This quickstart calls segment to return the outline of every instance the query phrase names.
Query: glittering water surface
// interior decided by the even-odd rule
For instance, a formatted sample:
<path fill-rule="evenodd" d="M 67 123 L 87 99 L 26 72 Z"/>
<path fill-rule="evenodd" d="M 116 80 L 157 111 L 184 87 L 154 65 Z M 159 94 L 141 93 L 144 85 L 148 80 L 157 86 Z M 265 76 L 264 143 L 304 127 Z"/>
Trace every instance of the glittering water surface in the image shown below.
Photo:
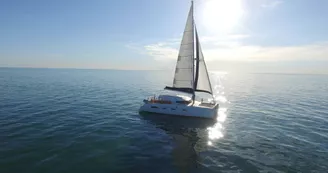
<path fill-rule="evenodd" d="M 143 99 L 156 93 L 172 81 L 171 72 L 149 71 L 78 70 L 48 69 L 19 69 L 1 68 L 0 73 L 0 173 L 68 172 L 166 172 L 316 172 L 327 172 L 328 165 L 328 76 L 322 75 L 247 74 L 223 73 L 213 73 L 211 77 L 216 98 L 220 105 L 218 119 L 214 121 L 155 115 L 139 115 L 138 111 Z"/>

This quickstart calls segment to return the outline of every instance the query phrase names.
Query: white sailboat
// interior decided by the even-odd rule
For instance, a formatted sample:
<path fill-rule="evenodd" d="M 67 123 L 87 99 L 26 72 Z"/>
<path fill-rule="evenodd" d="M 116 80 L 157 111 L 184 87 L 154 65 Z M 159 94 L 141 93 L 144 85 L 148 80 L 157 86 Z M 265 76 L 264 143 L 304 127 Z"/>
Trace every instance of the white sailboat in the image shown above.
<path fill-rule="evenodd" d="M 159 95 L 156 99 L 156 96 L 144 100 L 144 104 L 140 107 L 139 112 L 145 112 L 172 115 L 196 117 L 207 118 L 216 118 L 219 106 L 214 99 L 210 102 L 197 101 L 195 95 L 199 92 L 210 94 L 213 99 L 213 92 L 206 65 L 199 40 L 196 27 L 194 21 L 193 10 L 193 0 L 190 9 L 179 51 L 178 59 L 177 60 L 174 78 L 172 86 L 166 86 L 165 90 L 187 93 L 191 95 L 190 97 L 175 95 Z"/>

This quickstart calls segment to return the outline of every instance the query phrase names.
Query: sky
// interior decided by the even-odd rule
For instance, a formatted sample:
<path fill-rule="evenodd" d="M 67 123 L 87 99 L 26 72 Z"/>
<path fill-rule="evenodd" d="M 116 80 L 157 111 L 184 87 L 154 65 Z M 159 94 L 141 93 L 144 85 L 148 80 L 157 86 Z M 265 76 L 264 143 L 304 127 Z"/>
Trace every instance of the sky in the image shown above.
<path fill-rule="evenodd" d="M 190 6 L 190 0 L 97 0 L 93 1 L 79 0 L 28 0 L 1 0 L 0 5 L 0 67 L 75 68 L 145 70 L 174 69 L 178 54 L 179 46 Z M 328 0 L 323 0 L 195 0 L 195 21 L 202 46 L 205 59 L 209 70 L 220 71 L 280 72 L 285 73 L 323 73 L 328 74 L 328 9 Z"/>

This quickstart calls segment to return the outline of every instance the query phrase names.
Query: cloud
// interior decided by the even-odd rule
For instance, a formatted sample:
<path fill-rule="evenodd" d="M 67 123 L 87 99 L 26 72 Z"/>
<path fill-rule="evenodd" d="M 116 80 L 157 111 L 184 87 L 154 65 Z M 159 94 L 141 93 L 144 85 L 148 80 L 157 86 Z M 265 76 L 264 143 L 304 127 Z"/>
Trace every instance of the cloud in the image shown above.
<path fill-rule="evenodd" d="M 143 45 L 139 45 L 135 43 L 130 43 L 125 46 L 130 49 L 138 52 L 138 53 L 152 57 L 156 60 L 161 61 L 176 60 L 176 59 L 178 55 L 179 47 L 181 39 L 173 38 L 174 39 L 169 39 L 165 41 Z M 226 47 L 230 47 L 239 45 L 238 39 L 239 40 L 249 37 L 249 35 L 237 34 L 239 35 L 225 35 L 213 37 L 206 36 L 199 39 L 201 40 L 202 46 L 209 48 L 214 47 L 212 48 L 222 47 L 220 48 Z M 212 54 L 211 52 L 216 52 L 211 50 L 210 50 L 210 54 Z"/>
<path fill-rule="evenodd" d="M 284 2 L 281 0 L 266 0 L 266 2 L 264 2 L 261 6 L 264 8 L 274 8 L 282 4 Z"/>
<path fill-rule="evenodd" d="M 204 42 L 207 43 L 212 42 L 227 41 L 236 40 L 240 40 L 250 37 L 250 35 L 242 34 L 227 34 L 229 35 L 224 35 L 212 36 L 208 36 L 200 37 L 200 40 L 203 44 Z"/>
<path fill-rule="evenodd" d="M 207 62 L 213 61 L 249 61 L 247 62 L 254 61 L 260 62 L 263 61 L 300 61 L 307 60 L 328 61 L 328 42 L 318 42 L 305 45 L 283 46 L 272 46 L 250 45 L 243 44 L 243 39 L 250 37 L 249 35 L 228 35 L 222 38 L 214 37 L 202 37 L 201 41 L 202 45 L 203 53 Z M 159 61 L 169 61 L 176 60 L 178 55 L 179 44 L 176 39 L 172 39 L 164 42 L 155 43 L 136 47 L 132 48 L 137 50 L 141 53 L 149 56 Z"/>
<path fill-rule="evenodd" d="M 130 43 L 126 45 L 126 47 L 137 52 L 138 53 L 143 55 L 147 55 L 153 58 L 158 61 L 164 61 L 176 59 L 178 52 L 179 42 L 177 42 L 181 40 L 175 39 L 168 39 L 167 41 L 163 42 L 154 43 L 143 45 L 142 45 L 135 43 Z"/>
<path fill-rule="evenodd" d="M 284 61 L 286 60 L 291 61 L 308 60 L 327 61 L 328 59 L 328 42 L 318 42 L 316 43 L 309 44 L 305 45 L 293 46 L 288 46 L 282 47 L 284 46 L 276 47 L 257 47 L 260 49 L 252 56 L 254 57 L 249 57 L 253 60 L 261 60 L 280 61 Z"/>
<path fill-rule="evenodd" d="M 320 42 L 322 43 L 317 43 L 306 45 L 294 46 L 290 46 L 282 47 L 284 46 L 269 47 L 265 47 L 257 45 L 244 45 L 228 46 L 224 48 L 220 48 L 204 49 L 204 54 L 209 62 L 210 61 L 220 60 L 229 61 L 298 61 L 309 60 L 328 61 L 328 42 Z"/>
<path fill-rule="evenodd" d="M 172 59 L 176 59 L 178 53 L 178 49 L 168 46 L 167 43 L 158 43 L 156 44 L 152 44 L 144 46 L 144 48 L 148 55 L 154 57 L 155 60 L 163 60 Z"/>

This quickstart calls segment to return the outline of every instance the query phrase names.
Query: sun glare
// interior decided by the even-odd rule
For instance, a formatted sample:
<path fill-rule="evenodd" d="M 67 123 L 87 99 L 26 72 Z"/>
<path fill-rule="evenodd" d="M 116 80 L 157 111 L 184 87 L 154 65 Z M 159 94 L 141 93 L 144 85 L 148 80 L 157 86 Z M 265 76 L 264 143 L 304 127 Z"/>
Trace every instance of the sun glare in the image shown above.
<path fill-rule="evenodd" d="M 232 30 L 235 25 L 239 22 L 241 17 L 242 17 L 243 13 L 242 3 L 241 0 L 209 0 L 204 4 L 205 6 L 203 10 L 203 18 L 204 24 L 206 27 L 210 32 L 228 32 Z"/>

